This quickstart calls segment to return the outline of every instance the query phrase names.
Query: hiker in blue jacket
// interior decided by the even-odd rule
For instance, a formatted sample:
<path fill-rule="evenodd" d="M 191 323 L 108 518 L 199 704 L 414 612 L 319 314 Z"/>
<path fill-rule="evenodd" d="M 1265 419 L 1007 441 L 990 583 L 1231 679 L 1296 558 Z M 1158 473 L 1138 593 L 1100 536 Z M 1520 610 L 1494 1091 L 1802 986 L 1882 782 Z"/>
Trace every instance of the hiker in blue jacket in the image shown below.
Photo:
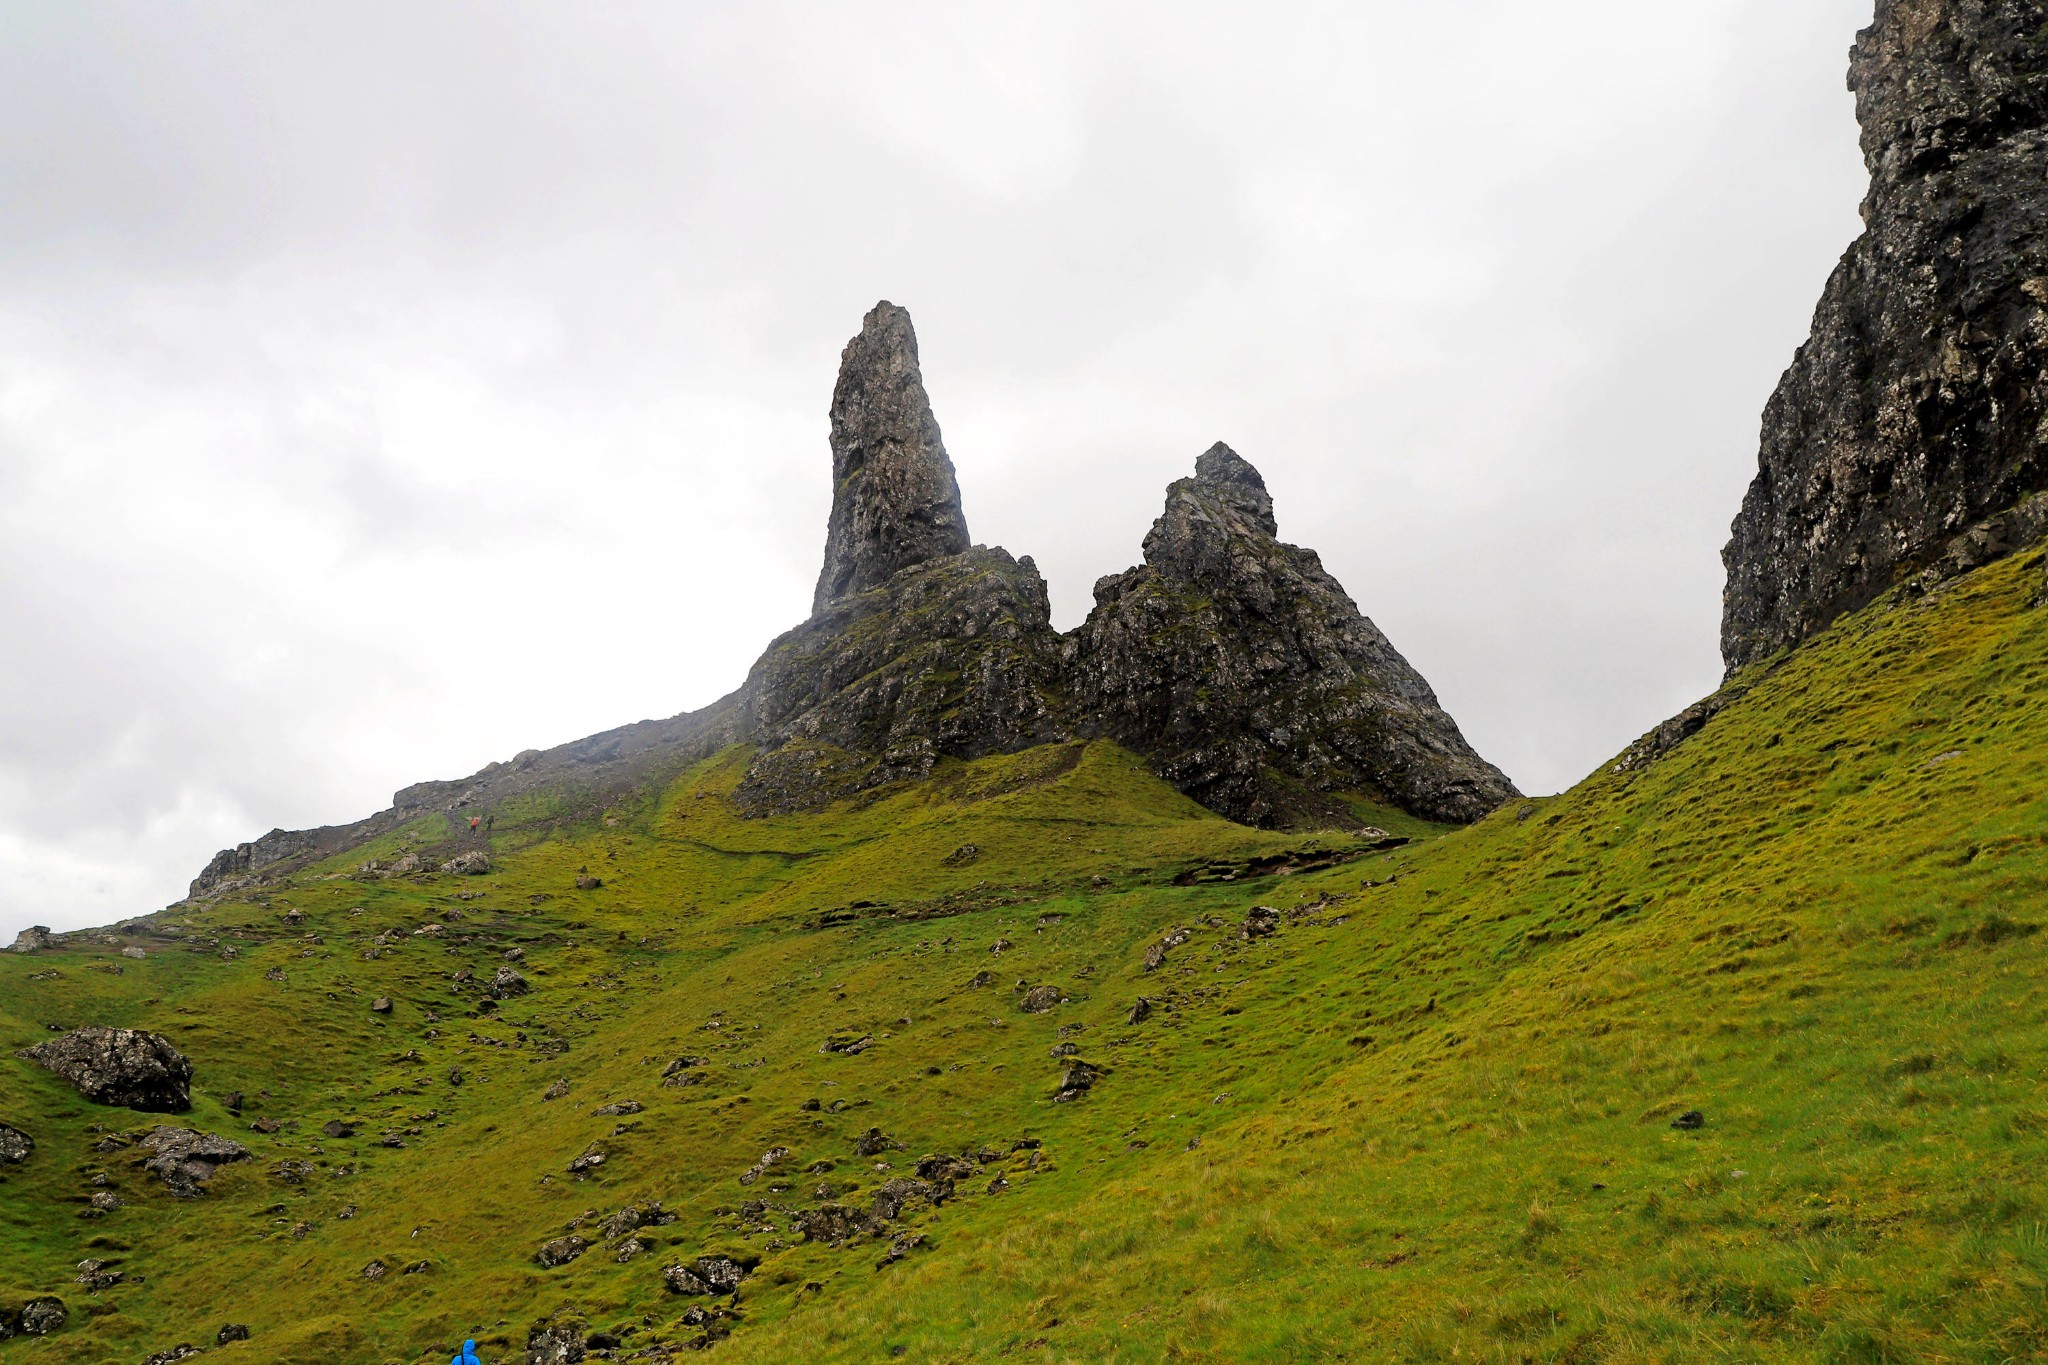
<path fill-rule="evenodd" d="M 450 1365 L 482 1365 L 475 1353 L 475 1342 L 471 1340 L 465 1340 L 460 1351 L 451 1361 Z"/>

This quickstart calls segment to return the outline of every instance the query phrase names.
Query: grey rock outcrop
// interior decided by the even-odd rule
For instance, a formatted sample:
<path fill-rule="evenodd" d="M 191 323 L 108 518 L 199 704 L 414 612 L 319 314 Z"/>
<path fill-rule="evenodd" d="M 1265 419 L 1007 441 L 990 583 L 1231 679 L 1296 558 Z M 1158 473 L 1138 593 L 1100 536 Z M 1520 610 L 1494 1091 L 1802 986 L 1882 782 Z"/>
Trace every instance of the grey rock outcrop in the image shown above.
<path fill-rule="evenodd" d="M 91 1026 L 76 1029 L 20 1053 L 72 1084 L 82 1096 L 97 1103 L 159 1113 L 184 1112 L 190 1108 L 191 1065 L 163 1035 L 145 1031 Z"/>
<path fill-rule="evenodd" d="M 1015 751 L 1064 737 L 1068 730 L 1055 702 L 1061 669 L 1059 638 L 1052 628 L 1045 584 L 1030 559 L 1017 560 L 1001 549 L 978 548 L 904 569 L 884 585 L 833 604 L 771 645 L 754 668 L 746 688 L 755 741 L 762 750 L 739 790 L 740 801 L 755 814 L 808 808 L 886 783 L 925 777 L 941 756 L 968 758 Z"/>
<path fill-rule="evenodd" d="M 249 1159 L 248 1149 L 228 1139 L 200 1131 L 159 1126 L 142 1139 L 140 1145 L 150 1154 L 139 1163 L 144 1170 L 160 1178 L 174 1196 L 188 1198 L 198 1196 L 202 1186 L 212 1179 L 219 1166 Z"/>
<path fill-rule="evenodd" d="M 1071 686 L 1085 731 L 1107 736 L 1149 757 L 1162 776 L 1206 806 L 1246 823 L 1271 826 L 1355 822 L 1340 794 L 1360 791 L 1425 818 L 1462 823 L 1477 819 L 1516 794 L 1510 781 L 1473 751 L 1426 683 L 1323 568 L 1315 552 L 1279 542 L 1271 497 L 1256 469 L 1220 442 L 1199 458 L 1194 476 L 1169 487 L 1166 508 L 1144 541 L 1145 564 L 1096 584 L 1096 609 L 1066 645 Z"/>
<path fill-rule="evenodd" d="M 47 949 L 53 946 L 51 931 L 45 926 L 32 926 L 18 933 L 9 951 L 25 954 Z"/>
<path fill-rule="evenodd" d="M 822 614 L 831 604 L 883 584 L 903 568 L 967 551 L 970 544 L 955 474 L 923 384 L 915 333 L 907 310 L 883 300 L 865 316 L 861 331 L 845 348 L 830 411 L 834 494 L 824 563 L 814 596 L 813 615 Z"/>
<path fill-rule="evenodd" d="M 1948 541 L 2048 485 L 2048 44 L 2048 10 L 2030 0 L 1878 0 L 1874 22 L 1855 43 L 1850 71 L 1871 185 L 1861 210 L 1866 227 L 1827 283 L 1812 328 L 1764 413 L 1760 466 L 1727 545 L 1722 650 L 1731 672 L 1799 641 L 1940 557 Z"/>
<path fill-rule="evenodd" d="M 34 1151 L 34 1141 L 25 1133 L 8 1125 L 0 1124 L 0 1164 L 20 1164 L 27 1161 Z"/>

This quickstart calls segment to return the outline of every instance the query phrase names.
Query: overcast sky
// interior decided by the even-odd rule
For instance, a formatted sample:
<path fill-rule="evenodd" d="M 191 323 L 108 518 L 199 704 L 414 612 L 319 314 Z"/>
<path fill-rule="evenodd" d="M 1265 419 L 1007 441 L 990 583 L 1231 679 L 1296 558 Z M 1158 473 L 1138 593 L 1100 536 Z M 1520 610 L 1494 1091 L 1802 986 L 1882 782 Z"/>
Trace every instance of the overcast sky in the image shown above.
<path fill-rule="evenodd" d="M 1038 557 L 1063 629 L 1083 618 L 1095 578 L 1130 566 L 1168 483 L 1223 438 L 1266 473 L 1285 538 L 1316 549 L 1487 754 L 1529 792 L 1558 791 L 1718 681 L 1719 550 L 1754 464 L 1758 415 L 1856 221 L 1862 188 L 1845 54 L 1871 0 L 1334 0 L 1330 3 L 369 3 L 198 5 L 0 0 L 0 930 L 107 922 L 171 902 L 214 850 L 268 830 L 357 819 L 405 784 L 711 701 L 737 685 L 765 642 L 806 615 L 830 501 L 826 412 L 839 349 L 879 297 L 909 307 L 975 539 Z"/>

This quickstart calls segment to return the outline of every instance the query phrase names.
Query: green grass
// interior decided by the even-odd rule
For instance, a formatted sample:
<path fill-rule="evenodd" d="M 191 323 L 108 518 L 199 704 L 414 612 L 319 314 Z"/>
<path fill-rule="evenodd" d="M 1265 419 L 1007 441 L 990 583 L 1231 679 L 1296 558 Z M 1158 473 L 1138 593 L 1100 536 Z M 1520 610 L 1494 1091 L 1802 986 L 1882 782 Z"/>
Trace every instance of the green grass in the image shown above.
<path fill-rule="evenodd" d="M 138 1024 L 167 1032 L 197 1065 L 194 1123 L 254 1149 L 197 1201 L 176 1201 L 96 1142 L 155 1120 L 89 1105 L 27 1063 L 0 1065 L 0 1114 L 40 1144 L 0 1185 L 0 1301 L 57 1291 L 73 1312 L 63 1333 L 0 1345 L 5 1361 L 128 1361 L 245 1321 L 254 1339 L 209 1353 L 221 1362 L 433 1361 L 473 1334 L 494 1362 L 520 1357 L 530 1327 L 557 1312 L 627 1335 L 619 1355 L 699 1337 L 659 1269 L 706 1252 L 757 1257 L 720 1360 L 940 1360 L 2011 1361 L 2048 1350 L 2048 1014 L 2048 614 L 2026 606 L 2042 571 L 2038 553 L 1979 572 L 1920 604 L 1872 607 L 1785 659 L 1695 737 L 1643 772 L 1597 774 L 1563 797 L 1512 805 L 1468 831 L 1399 825 L 1415 843 L 1297 876 L 1174 886 L 1190 865 L 1358 845 L 1351 837 L 1263 834 L 1208 816 L 1110 745 L 1060 746 L 970 764 L 815 815 L 746 821 L 730 801 L 748 756 L 734 751 L 577 829 L 550 825 L 552 806 L 498 814 L 491 876 L 355 881 L 353 854 L 263 894 L 158 916 L 135 962 L 110 945 L 0 961 L 0 1039 L 11 1053 L 61 1023 Z M 856 1203 L 927 1152 L 1003 1152 L 944 1205 L 906 1218 L 927 1241 L 882 1270 L 884 1243 L 802 1244 L 790 1223 L 828 1180 Z M 533 1252 L 579 1214 L 658 1198 L 677 1216 L 625 1265 L 600 1247 L 552 1271 Z M 533 993 L 479 1013 L 477 986 L 518 946 Z M 1052 1105 L 1063 1041 L 1107 1073 L 1083 1101 Z M 93 1295 L 70 1282 L 87 1255 L 144 1278 Z M 1021 1012 L 1019 982 L 1058 984 L 1069 1000 L 1043 1016 Z M 128 1202 L 104 1219 L 80 1216 L 95 1171 Z M 736 1182 L 773 1145 L 794 1150 L 793 1175 Z M 663 1088 L 661 1069 L 679 1055 L 705 1058 L 703 1085 Z M 1254 903 L 1289 912 L 1272 938 L 1236 935 Z M 1176 924 L 1193 935 L 1148 975 L 1143 949 Z M 852 1139 L 877 1125 L 903 1146 L 858 1159 Z M 609 1156 L 587 1179 L 565 1167 L 595 1141 Z M 828 1036 L 874 1038 L 857 1056 L 820 1052 Z M 281 1160 L 313 1163 L 302 1185 L 279 1179 Z M 230 1088 L 253 1097 L 239 1120 L 218 1104 Z M 591 1113 L 620 1099 L 646 1106 L 630 1118 Z M 323 1138 L 329 1118 L 356 1120 L 354 1138 Z"/>

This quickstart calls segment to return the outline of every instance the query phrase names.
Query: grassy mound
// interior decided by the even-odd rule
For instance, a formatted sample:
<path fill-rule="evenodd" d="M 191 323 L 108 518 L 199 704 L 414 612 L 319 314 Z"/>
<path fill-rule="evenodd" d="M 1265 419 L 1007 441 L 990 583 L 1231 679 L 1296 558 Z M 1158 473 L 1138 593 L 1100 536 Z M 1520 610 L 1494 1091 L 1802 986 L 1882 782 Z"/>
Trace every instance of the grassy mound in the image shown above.
<path fill-rule="evenodd" d="M 153 1027 L 195 1062 L 194 1112 L 166 1120 L 91 1105 L 26 1061 L 0 1065 L 0 1117 L 38 1142 L 28 1162 L 0 1169 L 0 1307 L 55 1292 L 71 1312 L 62 1331 L 0 1344 L 5 1360 L 123 1362 L 246 1323 L 251 1339 L 207 1352 L 226 1362 L 443 1361 L 465 1335 L 503 1362 L 548 1327 L 623 1359 L 709 1345 L 720 1359 L 2013 1360 L 2048 1348 L 2043 894 L 2048 850 L 2048 612 L 2032 607 L 2039 553 L 1983 570 L 1926 599 L 1876 606 L 1750 678 L 1702 730 L 1659 759 L 1453 832 L 1375 816 L 1405 842 L 1261 833 L 1207 815 L 1112 746 L 1057 746 L 966 765 L 814 815 L 746 821 L 731 802 L 746 756 L 729 753 L 574 830 L 497 814 L 488 875 L 370 876 L 359 866 L 443 839 L 439 815 L 265 892 L 179 909 L 59 952 L 0 956 L 0 1038 L 10 1053 L 77 1023 Z M 137 1168 L 133 1138 L 163 1121 L 231 1136 L 253 1152 L 185 1201 Z M 737 1298 L 687 1293 L 701 1257 L 746 1271 Z M 127 1278 L 95 1291 L 74 1282 L 85 1258 Z"/>

